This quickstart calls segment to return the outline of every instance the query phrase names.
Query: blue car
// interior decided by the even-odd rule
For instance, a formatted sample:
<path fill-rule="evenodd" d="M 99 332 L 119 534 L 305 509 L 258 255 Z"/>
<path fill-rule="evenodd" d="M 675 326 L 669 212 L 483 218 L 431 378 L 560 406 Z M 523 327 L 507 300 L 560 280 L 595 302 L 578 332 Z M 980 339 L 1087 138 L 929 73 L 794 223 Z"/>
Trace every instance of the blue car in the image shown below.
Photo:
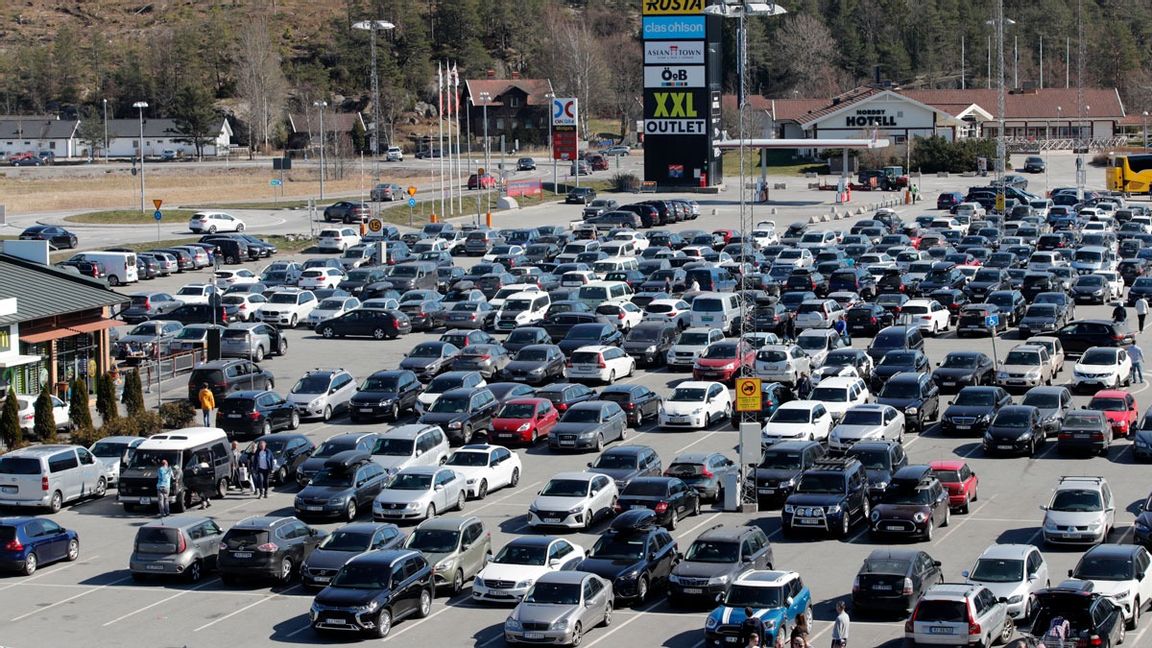
<path fill-rule="evenodd" d="M 0 570 L 32 575 L 41 566 L 62 560 L 73 561 L 79 557 L 79 536 L 75 531 L 63 528 L 51 520 L 38 517 L 0 517 Z"/>
<path fill-rule="evenodd" d="M 772 570 L 751 570 L 739 576 L 729 588 L 721 604 L 708 615 L 705 627 L 705 648 L 716 648 L 738 645 L 741 626 L 746 617 L 745 608 L 752 608 L 754 616 L 762 620 L 765 630 L 765 637 L 762 646 L 776 646 L 776 637 L 790 632 L 790 626 L 798 614 L 804 614 L 811 624 L 811 593 L 800 577 L 798 573 Z"/>

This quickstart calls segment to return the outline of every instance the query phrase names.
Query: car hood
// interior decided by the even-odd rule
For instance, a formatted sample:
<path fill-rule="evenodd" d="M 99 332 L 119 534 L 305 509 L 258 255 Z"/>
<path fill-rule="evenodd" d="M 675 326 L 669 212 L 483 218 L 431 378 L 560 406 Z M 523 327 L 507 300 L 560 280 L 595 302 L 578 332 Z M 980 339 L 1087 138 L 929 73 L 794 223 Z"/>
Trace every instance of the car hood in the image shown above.
<path fill-rule="evenodd" d="M 887 504 L 881 503 L 873 506 L 873 511 L 878 514 L 881 519 L 890 519 L 911 520 L 918 513 L 930 515 L 930 511 L 929 507 L 921 505 L 897 504 Z"/>
<path fill-rule="evenodd" d="M 532 604 L 520 602 L 511 615 L 522 623 L 549 624 L 574 613 L 576 606 L 564 605 Z"/>
<path fill-rule="evenodd" d="M 967 406 L 951 405 L 944 410 L 943 418 L 964 417 L 973 417 L 978 418 L 985 415 L 990 416 L 994 412 L 990 406 Z"/>
<path fill-rule="evenodd" d="M 581 434 L 594 432 L 602 427 L 602 424 L 594 423 L 558 423 L 550 433 L 554 435 L 566 433 L 571 434 Z"/>
<path fill-rule="evenodd" d="M 339 487 L 317 486 L 309 485 L 297 493 L 296 497 L 303 499 L 316 499 L 343 498 L 354 494 L 354 489 L 350 487 Z"/>
<path fill-rule="evenodd" d="M 1027 594 L 1028 586 L 1027 582 L 986 582 L 969 579 L 968 582 L 979 584 L 988 588 L 993 594 L 996 599 L 1004 598 L 1009 600 L 1014 596 Z"/>
<path fill-rule="evenodd" d="M 1050 325 L 1054 325 L 1056 321 L 1056 316 L 1025 316 L 1020 321 L 1021 324 L 1031 326 Z"/>
<path fill-rule="evenodd" d="M 1116 581 L 1110 580 L 1080 579 L 1076 580 L 1087 580 L 1093 583 L 1093 591 L 1104 596 L 1110 596 L 1128 591 L 1130 595 L 1136 588 L 1136 582 L 1131 580 L 1120 580 Z"/>
<path fill-rule="evenodd" d="M 420 417 L 419 422 L 423 424 L 427 424 L 442 425 L 448 423 L 467 420 L 469 414 L 465 413 L 451 413 L 427 412 Z"/>
<path fill-rule="evenodd" d="M 840 504 L 843 500 L 845 496 L 841 493 L 806 493 L 802 494 L 794 493 L 787 500 L 787 504 L 795 506 L 826 506 L 834 504 Z"/>
<path fill-rule="evenodd" d="M 933 372 L 934 376 L 946 380 L 970 380 L 974 375 L 974 370 L 969 368 L 952 368 L 938 367 Z"/>
<path fill-rule="evenodd" d="M 390 455 L 374 455 L 371 456 L 373 461 L 384 468 L 389 472 L 397 472 L 407 466 L 414 459 L 410 456 Z"/>
<path fill-rule="evenodd" d="M 493 563 L 489 562 L 476 577 L 493 581 L 499 580 L 516 582 L 528 580 L 534 581 L 551 570 L 547 567 L 539 565 L 525 565 Z"/>
<path fill-rule="evenodd" d="M 771 469 L 757 468 L 755 472 L 755 476 L 758 481 L 762 481 L 779 482 L 777 481 L 789 482 L 799 475 L 803 471 L 800 469 Z"/>
<path fill-rule="evenodd" d="M 327 587 L 315 596 L 315 600 L 317 604 L 335 607 L 359 607 L 367 604 L 383 593 L 378 590 L 371 590 L 331 587 Z"/>
<path fill-rule="evenodd" d="M 701 367 L 716 368 L 725 367 L 730 365 L 734 367 L 739 365 L 739 360 L 734 358 L 732 359 L 710 358 L 696 358 L 696 364 Z"/>
<path fill-rule="evenodd" d="M 832 435 L 842 440 L 856 440 L 868 438 L 879 438 L 883 432 L 883 427 L 876 425 L 848 425 L 842 424 L 836 426 L 832 431 Z"/>
<path fill-rule="evenodd" d="M 375 501 L 384 504 L 408 503 L 426 500 L 431 498 L 431 491 L 422 490 L 416 491 L 384 489 L 376 496 Z"/>
<path fill-rule="evenodd" d="M 677 564 L 673 571 L 676 576 L 690 578 L 710 578 L 727 574 L 731 572 L 736 565 L 729 563 L 717 563 L 690 561 L 684 560 Z"/>
<path fill-rule="evenodd" d="M 1103 522 L 1105 518 L 1105 514 L 1099 511 L 1091 512 L 1082 512 L 1058 511 L 1048 510 L 1045 516 L 1045 523 L 1050 522 L 1063 526 L 1074 526 L 1081 527 Z"/>
<path fill-rule="evenodd" d="M 543 369 L 547 364 L 543 361 L 517 361 L 515 360 L 508 363 L 505 367 L 505 371 L 531 371 L 537 369 Z"/>
<path fill-rule="evenodd" d="M 618 469 L 608 468 L 588 468 L 585 472 L 607 475 L 615 481 L 629 481 L 638 476 L 639 472 L 637 468 L 622 468 Z"/>
<path fill-rule="evenodd" d="M 769 422 L 764 425 L 762 432 L 763 436 L 769 436 L 796 437 L 801 436 L 808 432 L 812 431 L 813 427 L 811 423 L 791 423 Z"/>
<path fill-rule="evenodd" d="M 317 549 L 309 554 L 305 562 L 305 566 L 314 569 L 338 569 L 354 557 L 363 552 L 347 551 L 333 551 L 322 549 Z"/>
<path fill-rule="evenodd" d="M 406 357 L 399 364 L 399 369 L 419 370 L 434 366 L 441 363 L 443 359 L 439 358 L 411 357 Z"/>
<path fill-rule="evenodd" d="M 704 408 L 704 401 L 678 401 L 664 400 L 663 405 L 664 413 L 676 415 L 687 415 L 698 409 Z"/>
<path fill-rule="evenodd" d="M 633 570 L 641 570 L 644 566 L 644 562 L 637 560 L 615 560 L 596 558 L 585 558 L 576 565 L 576 570 L 596 574 L 610 581 Z"/>
<path fill-rule="evenodd" d="M 383 400 L 394 400 L 398 396 L 396 392 L 388 391 L 360 391 L 353 395 L 350 402 L 355 403 L 375 404 Z"/>
<path fill-rule="evenodd" d="M 705 347 L 693 345 L 673 345 L 669 350 L 676 353 L 690 353 L 697 355 L 701 353 Z"/>
<path fill-rule="evenodd" d="M 876 365 L 873 370 L 873 376 L 876 378 L 887 378 L 893 376 L 898 373 L 909 372 L 915 372 L 915 368 L 911 366 L 887 365 Z"/>
<path fill-rule="evenodd" d="M 543 496 L 541 495 L 535 498 L 532 504 L 537 510 L 558 511 L 567 511 L 577 507 L 585 503 L 585 497 Z"/>
<path fill-rule="evenodd" d="M 918 398 L 902 398 L 878 397 L 875 402 L 882 405 L 888 405 L 902 411 L 910 407 L 920 407 L 922 403 L 922 399 Z"/>
<path fill-rule="evenodd" d="M 1041 367 L 1037 365 L 1019 365 L 1001 364 L 999 367 L 999 371 L 1013 373 L 1025 374 L 1032 371 L 1041 371 Z"/>
<path fill-rule="evenodd" d="M 718 625 L 741 625 L 746 618 L 744 608 L 721 606 L 712 611 L 709 615 L 709 620 Z M 773 627 L 779 627 L 784 620 L 785 608 L 768 608 L 766 609 L 754 610 L 753 617 L 759 618 L 767 627 L 770 623 Z"/>

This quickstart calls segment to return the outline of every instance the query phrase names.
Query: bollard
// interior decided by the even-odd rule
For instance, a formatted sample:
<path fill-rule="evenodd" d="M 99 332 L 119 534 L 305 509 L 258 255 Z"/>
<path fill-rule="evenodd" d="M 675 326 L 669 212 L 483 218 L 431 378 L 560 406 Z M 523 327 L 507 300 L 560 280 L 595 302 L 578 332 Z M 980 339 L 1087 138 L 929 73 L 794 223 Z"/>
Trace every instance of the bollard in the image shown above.
<path fill-rule="evenodd" d="M 486 212 L 486 225 L 490 228 L 491 228 L 493 223 L 492 216 L 491 212 Z"/>
<path fill-rule="evenodd" d="M 773 207 L 770 213 L 773 215 L 777 215 L 778 211 L 777 212 L 777 208 Z"/>

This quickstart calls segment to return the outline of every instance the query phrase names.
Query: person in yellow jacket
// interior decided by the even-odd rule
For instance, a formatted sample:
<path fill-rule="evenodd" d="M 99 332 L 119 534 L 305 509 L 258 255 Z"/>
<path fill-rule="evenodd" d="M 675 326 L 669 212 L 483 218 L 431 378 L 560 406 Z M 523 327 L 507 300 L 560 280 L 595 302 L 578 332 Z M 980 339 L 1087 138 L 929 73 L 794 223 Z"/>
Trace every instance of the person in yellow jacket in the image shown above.
<path fill-rule="evenodd" d="M 214 395 L 207 383 L 202 383 L 201 388 L 198 395 L 200 407 L 203 414 L 203 425 L 207 427 L 211 426 L 212 412 L 216 407 Z"/>

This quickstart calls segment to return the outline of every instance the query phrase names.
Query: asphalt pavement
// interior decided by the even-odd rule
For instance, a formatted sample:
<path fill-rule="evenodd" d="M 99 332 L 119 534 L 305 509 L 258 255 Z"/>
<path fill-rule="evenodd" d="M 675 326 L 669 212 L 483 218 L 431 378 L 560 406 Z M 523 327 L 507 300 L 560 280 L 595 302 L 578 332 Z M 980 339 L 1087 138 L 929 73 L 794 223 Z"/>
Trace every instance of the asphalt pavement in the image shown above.
<path fill-rule="evenodd" d="M 0 645 L 15 648 L 70 645 L 132 648 L 307 645 L 349 641 L 317 636 L 307 626 L 311 595 L 298 585 L 280 588 L 258 583 L 225 587 L 214 574 L 197 585 L 174 582 L 133 583 L 126 568 L 135 531 L 148 517 L 124 514 L 112 496 L 67 507 L 53 518 L 81 535 L 81 559 L 43 567 L 33 577 L 0 576 Z M 943 437 L 936 426 L 904 439 L 912 463 L 960 457 L 968 461 L 980 478 L 979 500 L 967 515 L 955 514 L 930 543 L 916 544 L 942 562 L 946 578 L 957 581 L 987 546 L 994 543 L 1040 543 L 1041 507 L 1061 475 L 1105 475 L 1111 484 L 1121 508 L 1111 542 L 1130 542 L 1135 508 L 1149 492 L 1148 467 L 1135 464 L 1128 440 L 1119 441 L 1108 457 L 1067 458 L 1056 455 L 1053 442 L 1034 458 L 985 458 L 977 438 Z M 717 524 L 762 526 L 773 542 L 776 568 L 798 571 L 814 594 L 813 646 L 828 645 L 835 600 L 850 598 L 852 581 L 862 561 L 878 544 L 858 525 L 846 540 L 782 537 L 779 509 L 750 513 L 722 513 L 705 506 L 699 517 L 686 519 L 673 534 L 682 552 L 705 529 Z M 309 368 L 342 366 L 359 379 L 378 369 L 395 367 L 407 348 L 437 335 L 415 334 L 395 341 L 324 340 L 304 329 L 289 331 L 289 354 L 264 361 L 283 393 Z M 472 604 L 467 589 L 460 596 L 438 598 L 428 619 L 401 621 L 381 643 L 399 646 L 468 646 L 483 648 L 502 645 L 502 624 L 511 608 Z M 592 454 L 552 454 L 544 447 L 518 450 L 525 468 L 519 485 L 467 503 L 463 513 L 482 518 L 496 550 L 516 535 L 531 533 L 525 519 L 529 502 L 553 473 L 582 469 Z M 610 627 L 595 629 L 584 638 L 583 648 L 618 646 L 701 648 L 706 609 L 673 609 L 659 596 L 638 608 L 618 610 Z M 729 424 L 698 432 L 657 430 L 651 424 L 630 432 L 628 441 L 656 448 L 666 467 L 677 454 L 688 451 L 722 451 L 735 458 L 736 434 Z M 804 189 L 804 179 L 789 178 L 787 190 L 775 192 L 777 214 L 768 207 L 754 207 L 754 218 L 774 218 L 779 227 L 828 211 L 830 195 Z M 207 511 L 225 528 L 250 515 L 291 515 L 295 486 L 278 488 L 267 500 L 232 494 Z M 901 646 L 903 618 L 853 615 L 850 644 L 856 648 Z M 737 226 L 738 207 L 731 191 L 717 196 L 694 196 L 704 208 L 702 217 L 672 229 L 708 229 Z M 497 227 L 566 222 L 579 218 L 579 206 L 548 205 L 497 215 Z M 978 179 L 954 177 L 921 179 L 921 192 L 928 202 L 897 209 L 907 218 L 933 211 L 936 192 L 982 184 Z M 988 338 L 958 340 L 949 332 L 927 340 L 926 351 L 934 363 L 953 350 L 977 349 L 993 353 Z M 300 430 L 318 443 L 331 435 L 352 430 L 387 431 L 389 424 L 352 424 L 342 417 L 328 423 L 306 422 Z M 624 381 L 643 384 L 666 396 L 688 374 L 645 370 Z M 128 287 L 125 291 L 174 289 L 185 283 L 208 280 L 211 272 L 204 270 Z M 1074 565 L 1081 551 L 1044 548 L 1054 581 Z M 1072 157 L 1052 155 L 1050 186 L 1065 186 L 1073 176 Z M 1128 636 L 1127 646 L 1152 645 L 1147 618 Z M 1147 383 L 1132 386 L 1142 412 L 1152 404 Z M 603 524 L 589 532 L 568 534 L 574 542 L 590 548 Z M 251 231 L 260 234 L 288 226 L 252 219 Z M 164 398 L 182 398 L 184 381 L 166 382 Z M 1078 317 L 1108 317 L 1107 308 L 1080 306 Z M 1000 358 L 1014 345 L 1014 330 L 996 342 Z M 892 195 L 855 195 L 854 208 Z M 1055 382 L 1068 383 L 1073 364 L 1067 363 Z M 848 229 L 853 219 L 824 224 L 828 229 Z M 1138 336 L 1146 348 L 1152 348 L 1152 332 Z M 1043 176 L 1034 176 L 1032 190 L 1044 189 Z M 95 232 L 99 236 L 122 236 L 121 229 Z M 855 337 L 854 346 L 866 347 L 868 338 Z M 1088 401 L 1083 395 L 1076 397 L 1076 407 Z M 331 531 L 338 523 L 317 525 Z"/>

